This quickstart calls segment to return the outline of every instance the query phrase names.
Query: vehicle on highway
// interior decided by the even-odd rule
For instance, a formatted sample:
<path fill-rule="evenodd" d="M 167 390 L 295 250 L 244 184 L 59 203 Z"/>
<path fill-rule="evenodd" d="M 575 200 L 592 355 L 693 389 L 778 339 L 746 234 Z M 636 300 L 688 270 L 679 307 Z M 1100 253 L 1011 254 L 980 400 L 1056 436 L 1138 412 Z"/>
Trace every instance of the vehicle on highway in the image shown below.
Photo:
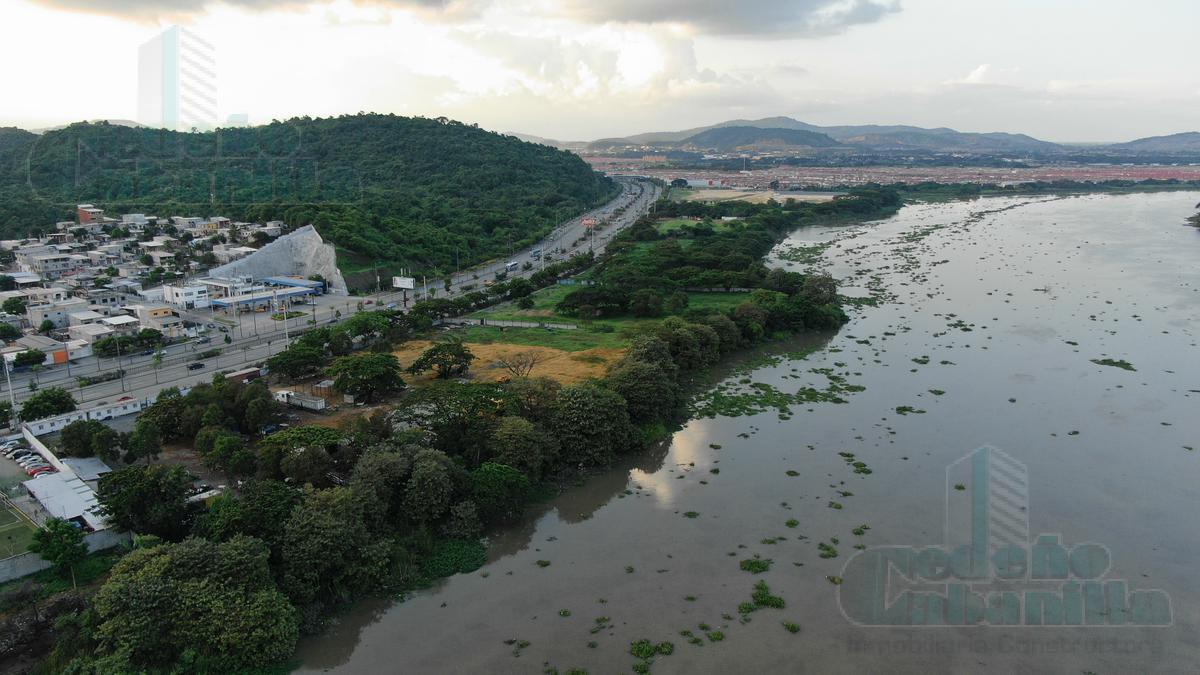
<path fill-rule="evenodd" d="M 151 350 L 145 350 L 139 353 L 139 355 L 144 356 L 152 356 L 154 353 L 154 349 L 149 349 Z"/>
<path fill-rule="evenodd" d="M 220 332 L 227 333 L 229 332 L 229 328 L 225 326 L 219 326 L 218 329 Z"/>
<path fill-rule="evenodd" d="M 542 248 L 537 248 L 530 252 L 531 257 L 535 259 L 539 259 L 542 254 Z"/>
<path fill-rule="evenodd" d="M 512 271 L 518 269 L 519 265 L 518 261 L 509 261 L 506 265 L 506 270 Z"/>
<path fill-rule="evenodd" d="M 197 370 L 205 368 L 205 364 L 201 362 L 194 362 L 187 365 L 188 370 Z"/>
<path fill-rule="evenodd" d="M 201 336 L 194 341 L 198 344 L 207 344 L 212 340 L 206 336 Z"/>

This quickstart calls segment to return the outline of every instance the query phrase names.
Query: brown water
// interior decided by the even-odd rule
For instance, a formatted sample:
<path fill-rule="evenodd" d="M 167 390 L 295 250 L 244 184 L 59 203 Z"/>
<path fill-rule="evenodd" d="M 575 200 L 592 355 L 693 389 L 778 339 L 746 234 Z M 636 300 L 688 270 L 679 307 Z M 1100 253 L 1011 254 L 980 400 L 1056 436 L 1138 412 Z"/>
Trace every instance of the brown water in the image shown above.
<path fill-rule="evenodd" d="M 723 384 L 734 392 L 765 382 L 786 393 L 830 383 L 821 367 L 866 390 L 842 394 L 846 403 L 801 403 L 752 415 L 693 420 L 665 444 L 563 495 L 491 541 L 488 565 L 401 602 L 364 602 L 324 634 L 302 642 L 302 672 L 539 673 L 548 666 L 599 673 L 632 672 L 632 640 L 673 641 L 675 653 L 654 659 L 653 673 L 884 673 L 1197 672 L 1200 668 L 1200 585 L 1196 581 L 1200 534 L 1195 513 L 1200 502 L 1200 363 L 1195 326 L 1200 315 L 1200 230 L 1183 226 L 1200 194 L 1166 193 L 1064 198 L 1005 198 L 909 207 L 890 220 L 850 228 L 801 230 L 784 246 L 833 241 L 820 262 L 856 292 L 890 296 L 882 305 L 854 311 L 851 323 L 805 359 L 788 358 L 729 376 Z M 1130 589 L 1162 589 L 1170 598 L 1170 625 L 1154 627 L 864 627 L 850 622 L 839 609 L 839 595 L 863 592 L 860 580 L 844 569 L 856 546 L 939 545 L 951 513 L 976 491 L 953 489 L 946 467 L 984 444 L 1001 449 L 1027 469 L 1028 534 L 1060 533 L 1065 546 L 1097 541 L 1112 555 L 1107 579 L 1127 579 Z M 760 578 L 787 606 L 759 609 L 741 623 L 737 610 Z M 753 576 L 738 565 L 755 553 L 774 562 L 769 572 Z M 702 635 L 701 622 L 725 639 L 691 646 L 679 631 Z M 837 537 L 838 558 L 821 559 L 817 544 Z M 1093 364 L 1102 357 L 1128 361 L 1136 371 Z M 864 461 L 872 473 L 854 473 L 851 461 Z M 516 656 L 509 638 L 530 642 Z M 801 625 L 798 634 L 783 629 L 784 620 Z M 840 588 L 829 577 L 846 576 Z"/>

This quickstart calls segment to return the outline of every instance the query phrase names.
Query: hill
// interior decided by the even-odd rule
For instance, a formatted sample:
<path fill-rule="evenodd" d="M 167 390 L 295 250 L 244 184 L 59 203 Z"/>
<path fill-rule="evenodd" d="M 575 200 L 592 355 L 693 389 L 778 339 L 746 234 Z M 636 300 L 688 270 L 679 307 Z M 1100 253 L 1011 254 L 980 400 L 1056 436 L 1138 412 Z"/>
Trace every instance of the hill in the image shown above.
<path fill-rule="evenodd" d="M 617 188 L 575 155 L 450 120 L 365 114 L 322 119 L 299 118 L 258 127 L 225 129 L 204 133 L 183 133 L 102 123 L 79 123 L 38 136 L 17 130 L 0 131 L 0 238 L 26 234 L 72 216 L 74 203 L 93 202 L 112 213 L 135 212 L 163 215 L 226 215 L 235 219 L 260 221 L 279 219 L 291 225 L 315 224 L 322 236 L 336 244 L 350 268 L 382 262 L 425 270 L 446 269 L 506 254 L 510 247 L 534 241 L 549 231 L 558 220 L 607 200 Z"/>
<path fill-rule="evenodd" d="M 1143 138 L 1124 143 L 1113 144 L 1107 147 L 1111 149 L 1135 152 L 1172 153 L 1184 153 L 1191 154 L 1200 153 L 1200 132 L 1187 132 L 1176 134 Z"/>
<path fill-rule="evenodd" d="M 750 148 L 782 148 L 787 147 L 828 148 L 841 145 L 826 135 L 807 130 L 774 128 L 762 128 L 743 126 L 731 126 L 710 129 L 688 137 L 678 142 L 679 146 L 728 151 Z"/>
<path fill-rule="evenodd" d="M 817 126 L 787 117 L 771 117 L 757 120 L 732 120 L 709 126 L 674 132 L 652 132 L 621 138 L 600 139 L 588 145 L 590 149 L 599 150 L 630 145 L 670 145 L 707 131 L 729 127 L 807 131 L 825 135 L 841 144 L 871 150 L 887 150 L 914 149 L 936 151 L 1026 152 L 1055 152 L 1061 149 L 1057 144 L 1041 141 L 1023 134 L 961 132 L 946 128 L 929 129 L 904 125 L 885 126 L 875 125 Z"/>

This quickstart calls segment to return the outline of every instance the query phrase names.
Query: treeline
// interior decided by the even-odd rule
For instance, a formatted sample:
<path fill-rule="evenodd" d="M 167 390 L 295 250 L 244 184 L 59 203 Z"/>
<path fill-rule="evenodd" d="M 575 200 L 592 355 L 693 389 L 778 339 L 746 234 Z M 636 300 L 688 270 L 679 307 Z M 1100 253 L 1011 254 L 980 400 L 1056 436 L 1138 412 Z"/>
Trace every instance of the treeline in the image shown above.
<path fill-rule="evenodd" d="M 161 215 L 223 215 L 246 221 L 282 220 L 290 225 L 314 224 L 326 238 L 363 259 L 426 269 L 448 270 L 506 254 L 510 246 L 524 247 L 547 234 L 557 222 L 610 199 L 618 189 L 614 182 L 595 172 L 576 155 L 446 119 L 407 118 L 393 115 L 363 114 L 321 119 L 302 117 L 251 128 L 233 128 L 204 133 L 184 133 L 97 123 L 80 123 L 40 135 L 0 128 L 0 236 L 23 236 L 74 216 L 73 203 L 94 202 L 112 213 L 151 212 Z"/>

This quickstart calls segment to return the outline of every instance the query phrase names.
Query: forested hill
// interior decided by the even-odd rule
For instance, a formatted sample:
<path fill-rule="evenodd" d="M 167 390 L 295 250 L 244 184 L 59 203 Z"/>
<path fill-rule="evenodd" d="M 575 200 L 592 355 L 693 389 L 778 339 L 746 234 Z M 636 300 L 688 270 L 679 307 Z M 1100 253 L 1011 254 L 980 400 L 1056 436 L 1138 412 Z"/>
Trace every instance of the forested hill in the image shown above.
<path fill-rule="evenodd" d="M 225 215 L 235 219 L 262 221 L 280 218 L 291 225 L 311 223 L 343 250 L 351 267 L 381 261 L 425 270 L 454 268 L 456 247 L 463 265 L 508 253 L 509 247 L 535 241 L 558 220 L 608 200 L 617 187 L 573 154 L 448 120 L 364 114 L 323 119 L 299 118 L 258 127 L 226 129 L 207 133 L 187 133 L 95 123 L 79 123 L 38 136 L 14 129 L 0 129 L 0 237 L 26 235 L 73 216 L 75 203 L 94 203 L 112 214 L 132 212 L 160 215 Z"/>

